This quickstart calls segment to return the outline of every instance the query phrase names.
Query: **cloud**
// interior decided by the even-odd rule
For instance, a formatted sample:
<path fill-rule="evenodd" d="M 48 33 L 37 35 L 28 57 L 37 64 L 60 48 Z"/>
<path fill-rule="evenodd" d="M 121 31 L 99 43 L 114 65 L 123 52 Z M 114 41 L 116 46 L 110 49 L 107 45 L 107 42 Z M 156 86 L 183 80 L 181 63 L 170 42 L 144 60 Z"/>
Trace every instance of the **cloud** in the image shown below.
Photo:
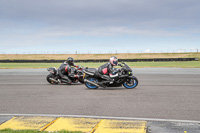
<path fill-rule="evenodd" d="M 180 49 L 176 51 L 179 53 L 184 53 L 185 51 L 185 49 Z"/>
<path fill-rule="evenodd" d="M 148 53 L 152 52 L 151 51 L 150 49 L 147 49 L 143 52 Z"/>
<path fill-rule="evenodd" d="M 68 42 L 72 43 L 81 41 L 81 37 L 99 38 L 95 41 L 101 41 L 103 45 L 108 43 L 102 41 L 102 38 L 107 37 L 113 37 L 114 41 L 120 38 L 124 41 L 124 35 L 132 38 L 128 41 L 140 41 L 137 43 L 146 45 L 141 41 L 147 41 L 144 39 L 138 40 L 134 38 L 153 38 L 161 43 L 161 41 L 172 40 L 175 38 L 180 40 L 181 44 L 185 39 L 199 41 L 200 27 L 199 23 L 200 23 L 200 0 L 169 0 L 165 1 L 155 0 L 100 0 L 102 1 L 96 0 L 41 0 L 0 0 L 0 45 L 5 47 L 32 45 L 45 45 L 52 44 L 57 42 L 61 44 Z"/>
<path fill-rule="evenodd" d="M 59 0 L 55 2 L 54 0 L 44 0 L 40 1 L 26 0 L 17 0 L 19 1 L 12 0 L 7 3 L 5 0 L 0 2 L 0 14 L 3 19 L 18 21 L 23 22 L 27 22 L 38 23 L 36 22 L 45 23 L 51 26 L 59 25 L 61 26 L 82 28 L 87 27 L 117 26 L 140 27 L 148 28 L 153 27 L 151 28 L 162 27 L 160 28 L 175 27 L 188 26 L 188 23 L 197 25 L 200 18 L 198 13 L 200 10 L 200 2 L 197 0 L 190 0 L 192 1 L 184 0 L 172 0 L 164 1 L 160 2 L 159 0 L 142 0 L 138 1 L 128 0 L 112 0 L 108 1 L 102 0 L 103 1 L 91 0 L 72 0 Z"/>

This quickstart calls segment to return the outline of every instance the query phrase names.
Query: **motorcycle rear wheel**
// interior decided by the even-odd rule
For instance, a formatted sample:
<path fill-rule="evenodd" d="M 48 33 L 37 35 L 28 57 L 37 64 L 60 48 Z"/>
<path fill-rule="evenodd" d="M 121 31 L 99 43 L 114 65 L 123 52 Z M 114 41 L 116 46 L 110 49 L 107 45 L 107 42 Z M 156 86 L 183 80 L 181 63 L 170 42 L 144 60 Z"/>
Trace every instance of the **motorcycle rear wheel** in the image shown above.
<path fill-rule="evenodd" d="M 51 80 L 50 79 L 50 78 L 54 78 L 55 80 L 56 76 L 51 73 L 49 75 L 48 74 L 46 78 L 47 80 L 50 84 L 58 84 L 58 83 Z"/>
<path fill-rule="evenodd" d="M 94 85 L 93 85 L 87 82 L 85 82 L 85 86 L 90 89 L 97 89 L 99 87 Z M 87 80 L 92 81 L 97 81 L 97 79 L 93 78 L 87 78 Z"/>

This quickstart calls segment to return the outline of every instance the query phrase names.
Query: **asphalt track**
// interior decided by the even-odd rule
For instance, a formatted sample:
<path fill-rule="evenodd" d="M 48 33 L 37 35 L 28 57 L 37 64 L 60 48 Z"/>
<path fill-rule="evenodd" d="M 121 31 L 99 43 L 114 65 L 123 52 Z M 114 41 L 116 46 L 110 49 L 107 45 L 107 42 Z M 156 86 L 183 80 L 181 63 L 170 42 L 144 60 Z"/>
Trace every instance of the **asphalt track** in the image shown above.
<path fill-rule="evenodd" d="M 149 120 L 179 120 L 183 122 L 192 121 L 199 121 L 200 119 L 200 75 L 200 69 L 198 68 L 144 68 L 136 68 L 138 69 L 133 69 L 135 74 L 139 80 L 139 85 L 134 89 L 126 89 L 122 87 L 116 88 L 105 88 L 107 89 L 100 88 L 96 90 L 89 90 L 83 84 L 67 85 L 51 85 L 46 82 L 46 75 L 49 73 L 44 69 L 0 69 L 0 114 L 49 114 L 60 115 L 99 116 L 110 117 L 139 118 Z M 156 125 L 155 122 L 151 122 L 151 126 Z"/>

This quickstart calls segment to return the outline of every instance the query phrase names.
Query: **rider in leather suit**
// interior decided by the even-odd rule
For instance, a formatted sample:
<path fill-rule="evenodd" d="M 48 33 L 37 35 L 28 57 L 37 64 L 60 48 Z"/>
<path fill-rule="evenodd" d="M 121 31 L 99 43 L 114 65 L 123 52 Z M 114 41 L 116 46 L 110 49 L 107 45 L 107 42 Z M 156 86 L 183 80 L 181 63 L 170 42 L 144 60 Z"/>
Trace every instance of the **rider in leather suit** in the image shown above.
<path fill-rule="evenodd" d="M 108 83 L 112 84 L 114 80 L 111 78 L 115 77 L 115 73 L 113 67 L 114 65 L 115 67 L 118 63 L 118 61 L 117 57 L 113 56 L 112 56 L 109 61 L 109 62 L 99 67 L 98 70 L 99 74 L 101 74 L 101 78 L 102 78 L 106 80 L 101 83 L 105 84 L 103 83 Z"/>
<path fill-rule="evenodd" d="M 74 65 L 74 59 L 71 57 L 70 57 L 67 59 L 68 60 L 61 64 L 61 65 L 58 69 L 58 73 L 61 78 L 65 80 L 62 82 L 65 82 L 69 84 L 73 83 L 72 82 L 70 78 L 74 78 L 79 76 L 77 74 L 76 76 L 73 72 L 72 74 L 71 68 L 72 66 L 78 68 L 78 66 Z"/>

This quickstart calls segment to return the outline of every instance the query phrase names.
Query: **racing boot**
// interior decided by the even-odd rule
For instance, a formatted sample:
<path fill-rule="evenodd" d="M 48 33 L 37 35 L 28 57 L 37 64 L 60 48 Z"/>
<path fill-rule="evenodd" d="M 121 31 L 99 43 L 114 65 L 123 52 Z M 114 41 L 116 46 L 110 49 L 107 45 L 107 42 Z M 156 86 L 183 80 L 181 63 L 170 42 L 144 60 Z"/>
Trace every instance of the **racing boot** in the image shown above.
<path fill-rule="evenodd" d="M 68 74 L 68 75 L 72 80 L 73 83 L 77 83 L 79 79 L 79 75 L 72 73 Z"/>
<path fill-rule="evenodd" d="M 63 77 L 62 77 L 61 81 L 68 84 L 71 84 L 72 82 L 69 77 L 65 76 Z"/>
<path fill-rule="evenodd" d="M 103 82 L 98 82 L 98 83 L 101 87 L 106 88 L 106 86 L 107 88 L 106 83 L 108 83 L 107 81 L 105 84 L 104 80 Z"/>

